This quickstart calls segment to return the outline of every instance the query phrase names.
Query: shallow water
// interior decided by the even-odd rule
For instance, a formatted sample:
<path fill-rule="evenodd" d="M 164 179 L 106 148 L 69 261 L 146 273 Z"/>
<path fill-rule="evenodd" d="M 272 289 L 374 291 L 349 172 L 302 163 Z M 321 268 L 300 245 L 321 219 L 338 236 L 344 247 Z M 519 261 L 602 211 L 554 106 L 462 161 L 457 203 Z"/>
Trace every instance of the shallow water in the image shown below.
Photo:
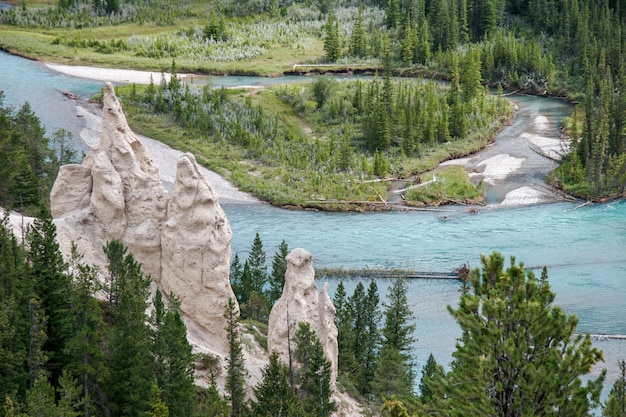
<path fill-rule="evenodd" d="M 579 332 L 626 334 L 626 202 L 616 202 L 578 208 L 572 203 L 557 203 L 501 209 L 487 207 L 472 215 L 465 207 L 440 212 L 340 213 L 324 213 L 284 210 L 257 204 L 223 204 L 233 231 L 232 251 L 244 259 L 257 231 L 261 236 L 269 259 L 283 238 L 291 248 L 302 247 L 313 253 L 316 267 L 397 267 L 428 271 L 449 271 L 467 262 L 472 268 L 480 265 L 480 253 L 490 254 L 495 249 L 507 257 L 514 256 L 528 267 L 548 266 L 551 284 L 557 295 L 556 303 L 580 317 Z M 60 93 L 67 90 L 86 98 L 100 90 L 102 82 L 69 77 L 53 72 L 40 63 L 2 53 L 0 57 L 0 90 L 5 91 L 5 104 L 17 106 L 28 100 L 50 134 L 60 127 L 70 131 L 77 137 L 85 125 L 84 118 L 77 117 L 76 103 Z M 418 364 L 423 364 L 431 351 L 441 364 L 448 364 L 459 330 L 445 308 L 458 302 L 458 283 L 451 281 L 418 280 L 410 282 L 410 302 L 417 317 L 415 354 Z M 533 97 L 519 97 L 521 109 L 515 122 L 502 132 L 508 137 L 487 150 L 495 155 L 504 152 L 497 146 L 507 146 L 506 153 L 516 157 L 516 146 L 529 146 L 519 140 L 523 133 L 558 136 L 558 122 L 570 109 L 559 101 Z M 626 357 L 626 341 L 597 341 L 597 345 L 603 349 L 609 374 L 604 395 L 617 375 L 616 360 Z M 528 159 L 513 188 L 522 183 L 537 183 L 542 175 L 534 160 Z M 247 84 L 267 82 L 267 79 L 247 78 L 234 80 L 217 76 L 217 80 Z M 490 201 L 501 201 L 504 193 L 502 188 L 489 196 Z M 549 122 L 547 126 L 535 123 L 538 117 Z M 388 286 L 382 280 L 379 284 L 380 292 Z M 337 281 L 330 281 L 332 291 L 336 287 Z"/>

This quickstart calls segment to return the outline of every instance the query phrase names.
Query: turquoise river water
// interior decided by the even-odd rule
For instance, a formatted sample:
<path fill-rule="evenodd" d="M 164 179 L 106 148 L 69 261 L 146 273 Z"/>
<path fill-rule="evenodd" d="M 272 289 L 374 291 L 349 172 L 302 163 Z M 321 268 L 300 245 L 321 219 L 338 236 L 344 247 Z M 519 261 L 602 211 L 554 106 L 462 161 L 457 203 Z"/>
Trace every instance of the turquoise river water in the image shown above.
<path fill-rule="evenodd" d="M 497 250 L 507 257 L 514 256 L 528 267 L 548 267 L 551 285 L 557 294 L 556 303 L 580 318 L 579 331 L 597 334 L 626 335 L 626 201 L 596 204 L 578 208 L 576 203 L 554 203 L 511 208 L 484 208 L 472 215 L 463 207 L 444 214 L 431 212 L 329 213 L 283 210 L 263 204 L 223 204 L 233 231 L 232 251 L 244 259 L 256 232 L 260 234 L 269 258 L 283 239 L 293 248 L 303 247 L 313 254 L 315 266 L 354 268 L 398 267 L 426 271 L 449 271 L 467 262 L 472 268 L 480 265 L 479 255 Z M 102 87 L 102 82 L 70 77 L 51 71 L 41 64 L 0 52 L 0 88 L 5 94 L 4 104 L 18 107 L 28 100 L 49 134 L 62 127 L 78 136 L 84 121 L 76 117 L 75 103 L 62 95 L 61 91 L 68 91 L 87 98 Z M 459 329 L 445 308 L 458 302 L 459 282 L 440 280 L 416 280 L 409 282 L 409 301 L 417 318 L 415 356 L 418 366 L 424 364 L 430 351 L 442 365 L 449 363 Z M 626 358 L 626 340 L 595 340 L 596 345 L 604 351 L 605 361 L 601 366 L 609 369 L 605 393 L 617 375 L 617 359 Z M 545 115 L 553 123 L 569 111 L 566 104 L 551 100 Z M 215 78 L 210 81 L 218 86 L 221 81 L 248 84 L 264 82 L 258 79 L 245 78 L 241 80 Z M 524 99 L 529 106 L 546 99 L 533 97 Z M 380 279 L 377 285 L 383 295 L 389 283 Z M 352 280 L 346 284 L 350 294 L 356 281 Z M 336 288 L 337 280 L 330 280 L 331 291 Z"/>

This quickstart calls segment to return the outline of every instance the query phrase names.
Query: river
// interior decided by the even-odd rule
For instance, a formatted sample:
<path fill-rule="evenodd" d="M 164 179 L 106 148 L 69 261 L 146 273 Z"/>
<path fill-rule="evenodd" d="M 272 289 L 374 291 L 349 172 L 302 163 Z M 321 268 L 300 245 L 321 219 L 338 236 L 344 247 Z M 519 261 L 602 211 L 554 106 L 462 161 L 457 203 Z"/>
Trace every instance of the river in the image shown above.
<path fill-rule="evenodd" d="M 399 267 L 427 271 L 447 271 L 468 262 L 471 267 L 480 266 L 479 255 L 497 250 L 507 257 L 514 256 L 528 267 L 548 266 L 551 285 L 557 294 L 556 303 L 580 318 L 579 331 L 597 334 L 626 334 L 626 202 L 620 201 L 577 208 L 576 204 L 563 202 L 515 207 L 487 206 L 474 215 L 463 207 L 447 212 L 326 213 L 283 210 L 263 204 L 223 204 L 233 231 L 232 251 L 244 259 L 257 231 L 261 235 L 269 259 L 283 238 L 291 248 L 303 247 L 313 254 L 315 267 Z M 60 75 L 39 63 L 0 52 L 0 90 L 5 91 L 5 105 L 19 106 L 28 100 L 49 133 L 63 127 L 78 137 L 85 124 L 85 119 L 76 115 L 76 103 L 60 93 L 66 90 L 86 98 L 100 89 L 102 82 Z M 415 358 L 419 367 L 424 364 L 430 351 L 444 365 L 449 364 L 459 329 L 445 308 L 457 304 L 459 285 L 454 281 L 417 280 L 409 282 L 409 300 L 417 318 Z M 569 111 L 564 103 L 535 97 L 516 98 L 521 108 L 535 119 L 539 115 L 555 127 L 561 117 Z M 595 344 L 604 351 L 605 363 L 600 365 L 609 369 L 604 398 L 617 375 L 617 359 L 626 358 L 626 342 L 617 340 L 596 340 Z M 519 181 L 536 181 L 536 172 L 531 167 L 521 172 Z M 516 135 L 522 135 L 527 128 L 521 122 L 512 126 Z M 383 294 L 388 283 L 379 280 L 379 288 Z M 262 81 L 247 78 L 239 81 L 248 84 Z M 336 289 L 337 281 L 331 280 L 331 290 Z M 354 282 L 348 285 L 351 294 Z M 212 83 L 220 83 L 217 77 Z"/>

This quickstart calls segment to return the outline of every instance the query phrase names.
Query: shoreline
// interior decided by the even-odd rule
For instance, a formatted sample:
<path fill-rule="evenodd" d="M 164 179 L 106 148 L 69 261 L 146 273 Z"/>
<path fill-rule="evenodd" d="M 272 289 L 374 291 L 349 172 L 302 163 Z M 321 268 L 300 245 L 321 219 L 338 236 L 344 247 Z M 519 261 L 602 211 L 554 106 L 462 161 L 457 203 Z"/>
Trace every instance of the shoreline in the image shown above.
<path fill-rule="evenodd" d="M 171 74 L 147 71 L 80 66 L 76 66 L 43 62 L 45 66 L 51 70 L 70 76 L 105 82 L 128 84 L 133 83 L 139 84 L 160 83 L 163 76 L 167 82 L 171 79 Z M 520 168 L 522 161 L 506 153 L 502 153 L 485 159 L 474 165 L 473 170 L 469 159 L 475 159 L 481 150 L 472 156 L 443 162 L 440 166 L 451 165 L 461 165 L 466 169 L 472 178 L 478 177 L 491 186 L 495 186 L 505 182 L 508 177 L 515 174 Z M 487 205 L 494 207 L 513 207 L 554 202 L 563 198 L 556 192 L 549 192 L 546 185 L 541 191 L 531 184 L 524 184 L 506 193 L 501 202 Z M 215 186 L 219 196 L 231 202 L 263 202 L 255 197 L 239 190 L 230 182 L 215 172 L 204 169 L 205 174 L 211 183 Z M 136 133 L 148 147 L 158 165 L 162 171 L 166 171 L 170 163 L 166 160 L 181 152 L 151 138 Z M 537 134 L 533 135 L 525 133 L 523 138 L 546 154 L 552 156 L 560 139 L 542 137 Z M 81 131 L 81 137 L 90 148 L 97 142 L 99 134 L 94 128 L 84 134 Z M 539 116 L 533 123 L 543 131 L 547 123 L 545 116 Z M 391 209 L 398 210 L 411 209 L 407 205 Z M 169 174 L 162 175 L 164 181 L 169 182 Z M 181 77 L 191 77 L 193 74 L 177 74 Z M 88 109 L 78 105 L 77 107 L 91 113 Z M 167 157 L 159 157 L 165 153 Z"/>

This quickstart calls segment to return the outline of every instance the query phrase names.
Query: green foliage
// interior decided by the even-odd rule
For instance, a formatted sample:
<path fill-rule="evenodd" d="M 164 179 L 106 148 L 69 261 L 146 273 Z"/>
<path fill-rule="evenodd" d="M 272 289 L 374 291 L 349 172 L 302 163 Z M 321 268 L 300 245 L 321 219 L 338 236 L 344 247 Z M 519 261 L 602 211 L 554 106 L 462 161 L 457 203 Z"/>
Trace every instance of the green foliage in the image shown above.
<path fill-rule="evenodd" d="M 169 409 L 165 403 L 162 399 L 162 391 L 159 387 L 155 380 L 151 387 L 151 401 L 150 405 L 151 407 L 151 411 L 147 413 L 149 417 L 169 417 Z"/>
<path fill-rule="evenodd" d="M 331 78 L 322 75 L 318 76 L 311 86 L 311 91 L 313 96 L 316 103 L 316 108 L 318 111 L 323 108 L 328 99 L 332 93 L 334 82 Z"/>
<path fill-rule="evenodd" d="M 192 347 L 188 341 L 186 328 L 179 310 L 180 302 L 174 294 L 169 295 L 169 306 L 165 308 L 160 290 L 156 290 L 154 303 L 154 311 L 152 319 L 153 333 L 152 351 L 155 361 L 156 386 L 161 390 L 160 399 L 171 414 L 177 416 L 193 416 L 196 391 L 194 383 L 194 356 L 192 352 Z"/>
<path fill-rule="evenodd" d="M 446 400 L 438 405 L 452 416 L 473 414 L 488 415 L 528 415 L 537 416 L 568 415 L 586 415 L 598 402 L 604 374 L 583 384 L 580 377 L 590 372 L 592 365 L 602 358 L 601 352 L 593 347 L 589 335 L 576 334 L 578 319 L 574 316 L 568 316 L 558 307 L 552 305 L 555 295 L 550 289 L 545 268 L 540 279 L 512 259 L 510 267 L 504 270 L 504 259 L 499 253 L 482 257 L 482 270 L 475 269 L 467 278 L 458 309 L 449 308 L 461 327 L 462 335 L 457 345 L 451 371 L 447 376 L 442 392 L 437 392 L 437 397 Z"/>
<path fill-rule="evenodd" d="M 308 323 L 302 321 L 299 325 L 294 337 L 295 347 L 294 355 L 300 366 L 297 371 L 297 380 L 299 388 L 298 394 L 301 400 L 306 415 L 313 415 L 321 417 L 329 417 L 336 410 L 336 404 L 331 399 L 332 394 L 330 382 L 331 374 L 331 366 L 324 356 L 323 348 L 317 336 Z"/>
<path fill-rule="evenodd" d="M 367 51 L 368 47 L 363 14 L 364 12 L 364 7 L 362 2 L 359 7 L 357 16 L 355 20 L 350 39 L 349 48 L 349 55 L 357 57 L 364 57 L 367 55 Z"/>
<path fill-rule="evenodd" d="M 326 54 L 326 57 L 329 62 L 335 62 L 341 57 L 342 53 L 341 39 L 340 37 L 339 24 L 332 9 L 328 13 L 326 22 L 324 28 L 325 33 L 324 44 L 324 50 Z"/>
<path fill-rule="evenodd" d="M 95 296 L 97 291 L 101 289 L 98 279 L 98 272 L 97 268 L 84 264 L 82 255 L 78 251 L 77 245 L 73 245 L 70 263 L 72 274 L 70 274 L 73 284 L 71 299 L 73 319 L 71 335 L 65 346 L 65 352 L 70 360 L 65 369 L 69 374 L 76 379 L 81 390 L 82 406 L 85 415 L 94 415 L 99 408 L 104 406 L 102 399 L 104 393 L 103 383 L 109 374 L 105 361 L 104 347 L 105 341 L 105 325 L 100 305 Z"/>
<path fill-rule="evenodd" d="M 287 262 L 286 258 L 289 253 L 288 245 L 283 239 L 278 247 L 278 249 L 275 253 L 272 259 L 272 268 L 271 273 L 268 278 L 269 288 L 267 292 L 268 301 L 270 309 L 280 297 L 283 291 L 285 280 L 285 275 L 287 268 Z"/>
<path fill-rule="evenodd" d="M 110 373 L 107 383 L 107 397 L 114 399 L 113 412 L 128 416 L 140 416 L 150 410 L 150 399 L 154 365 L 151 349 L 150 331 L 147 314 L 150 279 L 142 274 L 140 264 L 135 261 L 134 257 L 121 242 L 115 240 L 108 242 L 104 249 L 108 262 L 108 268 L 113 284 L 109 290 L 109 300 L 113 300 L 110 313 L 113 326 L 108 337 L 108 352 L 107 363 Z"/>
<path fill-rule="evenodd" d="M 445 375 L 443 367 L 437 363 L 432 353 L 428 357 L 427 361 L 422 370 L 422 376 L 419 385 L 420 399 L 423 404 L 433 404 L 435 393 L 438 385 Z"/>
<path fill-rule="evenodd" d="M 198 417 L 227 417 L 231 416 L 231 409 L 226 399 L 219 393 L 215 380 L 215 375 L 211 373 L 211 383 L 207 389 L 198 388 L 197 401 L 197 413 Z"/>
<path fill-rule="evenodd" d="M 626 416 L 626 363 L 624 360 L 620 360 L 618 364 L 620 371 L 617 379 L 614 383 L 612 387 L 607 401 L 603 408 L 603 417 L 622 417 Z"/>
<path fill-rule="evenodd" d="M 16 113 L 10 108 L 3 108 L 4 93 L 0 90 L 0 205 L 9 209 L 15 209 L 29 215 L 37 215 L 40 208 L 48 206 L 48 196 L 60 163 L 70 162 L 73 151 L 66 143 L 67 133 L 62 130 L 54 133 L 52 144 L 45 134 L 45 129 L 41 126 L 39 118 L 34 114 L 28 102 L 24 103 Z M 62 153 L 55 152 L 49 146 L 61 145 Z"/>
<path fill-rule="evenodd" d="M 482 184 L 474 185 L 470 180 L 468 173 L 463 167 L 457 166 L 451 166 L 438 169 L 431 175 L 423 175 L 421 186 L 406 191 L 405 196 L 406 200 L 415 205 L 426 204 L 430 204 L 461 203 L 465 202 L 470 203 L 482 202 L 484 190 Z"/>
<path fill-rule="evenodd" d="M 239 319 L 234 301 L 229 298 L 224 314 L 227 324 L 225 329 L 227 333 L 229 348 L 226 382 L 226 392 L 228 393 L 233 416 L 238 416 L 245 412 L 247 408 L 244 402 L 245 390 L 244 384 L 247 373 L 244 361 L 242 348 L 238 333 L 238 323 Z"/>
<path fill-rule="evenodd" d="M 42 218 L 35 219 L 34 223 L 28 230 L 26 238 L 29 247 L 28 256 L 33 285 L 33 312 L 37 315 L 36 311 L 41 311 L 40 321 L 43 326 L 40 331 L 46 335 L 44 344 L 40 347 L 48 358 L 45 367 L 50 373 L 51 384 L 56 387 L 63 369 L 69 363 L 64 349 L 70 337 L 74 315 L 71 309 L 72 284 L 71 279 L 65 272 L 67 265 L 64 261 L 56 237 L 56 227 L 49 215 L 44 212 Z"/>
<path fill-rule="evenodd" d="M 269 363 L 263 372 L 263 380 L 254 390 L 255 396 L 257 400 L 252 406 L 251 415 L 257 417 L 296 417 L 305 415 L 299 400 L 295 394 L 287 379 L 288 373 L 288 369 L 281 363 L 277 353 L 270 354 Z"/>

